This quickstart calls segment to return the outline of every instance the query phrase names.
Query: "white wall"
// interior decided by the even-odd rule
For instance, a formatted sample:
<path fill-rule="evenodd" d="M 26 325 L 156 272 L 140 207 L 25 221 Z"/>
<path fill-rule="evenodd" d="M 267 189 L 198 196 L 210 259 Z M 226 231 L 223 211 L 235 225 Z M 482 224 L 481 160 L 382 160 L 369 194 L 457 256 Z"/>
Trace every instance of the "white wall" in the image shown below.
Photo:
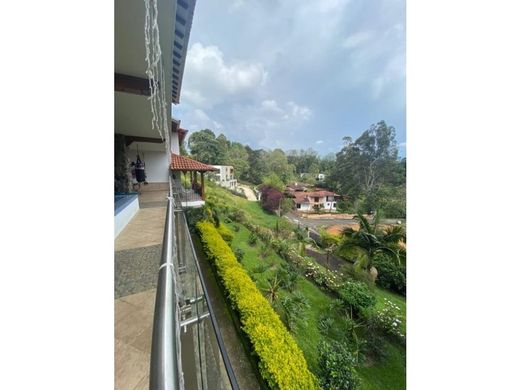
<path fill-rule="evenodd" d="M 160 152 L 154 151 L 140 151 L 139 154 L 141 159 L 145 164 L 146 181 L 150 183 L 159 182 L 168 182 L 169 172 L 170 165 L 171 159 L 170 155 L 164 151 Z M 131 161 L 135 161 L 136 155 L 136 151 L 129 151 Z"/>
<path fill-rule="evenodd" d="M 138 197 L 135 197 L 135 199 L 116 215 L 114 219 L 114 234 L 115 238 L 117 237 L 130 221 L 136 214 L 140 208 L 139 204 Z"/>
<path fill-rule="evenodd" d="M 177 131 L 173 131 L 171 134 L 170 138 L 171 146 L 171 151 L 176 154 L 179 155 L 180 155 L 180 148 L 179 139 L 179 135 Z"/>
<path fill-rule="evenodd" d="M 310 204 L 308 203 L 302 203 L 300 209 L 296 209 L 302 211 L 307 211 L 312 210 L 312 208 Z"/>

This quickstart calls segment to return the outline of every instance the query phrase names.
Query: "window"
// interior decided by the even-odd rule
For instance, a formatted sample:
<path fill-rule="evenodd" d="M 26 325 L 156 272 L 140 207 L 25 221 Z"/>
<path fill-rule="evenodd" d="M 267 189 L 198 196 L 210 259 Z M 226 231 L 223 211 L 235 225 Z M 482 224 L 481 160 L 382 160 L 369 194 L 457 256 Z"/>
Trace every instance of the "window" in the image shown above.
<path fill-rule="evenodd" d="M 296 204 L 297 208 L 297 209 L 301 209 L 301 204 L 299 203 Z"/>
<path fill-rule="evenodd" d="M 336 209 L 337 204 L 335 201 L 333 204 L 334 209 L 335 207 Z"/>
<path fill-rule="evenodd" d="M 314 197 L 314 201 L 315 203 L 319 202 L 319 197 Z"/>

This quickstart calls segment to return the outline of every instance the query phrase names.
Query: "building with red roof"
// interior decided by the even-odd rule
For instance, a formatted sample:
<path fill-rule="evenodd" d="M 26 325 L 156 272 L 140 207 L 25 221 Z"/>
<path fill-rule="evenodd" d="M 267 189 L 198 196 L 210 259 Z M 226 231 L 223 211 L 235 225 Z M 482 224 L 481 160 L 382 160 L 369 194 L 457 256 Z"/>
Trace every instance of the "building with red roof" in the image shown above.
<path fill-rule="evenodd" d="M 294 199 L 296 210 L 303 212 L 315 212 L 316 206 L 325 211 L 337 211 L 337 201 L 341 196 L 328 190 L 319 189 L 321 190 L 309 191 L 294 191 L 289 196 Z"/>

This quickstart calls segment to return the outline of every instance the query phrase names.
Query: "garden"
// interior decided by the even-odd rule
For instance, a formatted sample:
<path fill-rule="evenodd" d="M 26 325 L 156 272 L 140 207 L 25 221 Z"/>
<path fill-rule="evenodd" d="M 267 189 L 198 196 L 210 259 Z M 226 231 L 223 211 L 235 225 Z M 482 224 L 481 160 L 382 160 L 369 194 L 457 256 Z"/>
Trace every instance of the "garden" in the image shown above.
<path fill-rule="evenodd" d="M 405 238 L 403 229 L 390 229 L 380 232 L 373 222 L 360 220 L 360 229 L 353 231 L 345 230 L 340 238 L 324 235 L 318 247 L 303 230 L 299 230 L 284 219 L 265 212 L 257 202 L 251 202 L 210 184 L 205 208 L 188 211 L 190 223 L 201 237 L 206 255 L 214 265 L 229 298 L 229 304 L 238 314 L 245 333 L 258 360 L 259 372 L 269 388 L 382 389 L 405 389 L 406 351 L 405 248 L 397 244 Z M 345 266 L 340 270 L 332 271 L 307 255 L 306 248 L 311 246 L 320 251 L 345 258 Z"/>

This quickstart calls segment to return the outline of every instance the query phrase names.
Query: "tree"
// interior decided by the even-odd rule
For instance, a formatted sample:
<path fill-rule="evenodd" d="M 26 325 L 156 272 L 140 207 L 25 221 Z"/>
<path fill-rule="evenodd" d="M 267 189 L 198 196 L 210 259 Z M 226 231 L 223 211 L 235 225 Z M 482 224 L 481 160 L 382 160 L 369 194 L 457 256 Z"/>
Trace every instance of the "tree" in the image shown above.
<path fill-rule="evenodd" d="M 217 159 L 219 165 L 230 165 L 228 159 L 229 161 L 229 151 L 231 143 L 227 139 L 225 135 L 221 133 L 216 139 L 217 143 L 218 154 Z"/>
<path fill-rule="evenodd" d="M 235 171 L 235 177 L 242 180 L 247 180 L 249 172 L 250 167 L 249 160 L 249 156 L 245 147 L 241 143 L 237 142 L 231 142 L 228 150 L 226 164 L 234 167 Z"/>
<path fill-rule="evenodd" d="M 208 164 L 219 164 L 223 162 L 224 154 L 223 156 L 222 144 L 217 140 L 213 131 L 207 129 L 192 133 L 188 141 L 188 145 L 192 157 L 198 161 Z"/>
<path fill-rule="evenodd" d="M 248 154 L 249 171 L 247 175 L 247 180 L 255 184 L 260 184 L 263 178 L 268 175 L 268 168 L 266 163 L 267 159 L 266 156 L 266 152 L 262 149 L 254 150 L 247 146 L 246 145 L 245 149 Z"/>
<path fill-rule="evenodd" d="M 283 197 L 283 193 L 276 188 L 270 185 L 265 185 L 260 188 L 261 196 L 261 200 L 260 200 L 262 208 L 269 212 L 273 213 L 277 213 L 281 208 L 281 204 Z"/>
<path fill-rule="evenodd" d="M 346 227 L 342 232 L 343 239 L 340 244 L 340 251 L 344 252 L 353 249 L 358 250 L 358 257 L 356 260 L 356 267 L 370 271 L 374 281 L 377 276 L 377 271 L 373 266 L 373 262 L 374 258 L 377 253 L 383 253 L 389 255 L 399 266 L 401 262 L 401 251 L 400 242 L 406 240 L 406 235 L 402 226 L 394 226 L 384 229 L 378 228 L 378 214 L 376 213 L 372 225 L 362 214 L 358 213 L 355 218 L 359 221 L 359 230 L 356 230 L 351 227 Z"/>
<path fill-rule="evenodd" d="M 265 186 L 276 188 L 277 190 L 281 192 L 285 190 L 285 185 L 284 183 L 275 172 L 271 172 L 271 173 L 262 179 L 262 185 Z"/>
<path fill-rule="evenodd" d="M 386 125 L 383 120 L 362 133 L 354 142 L 351 137 L 344 137 L 344 146 L 337 155 L 337 164 L 332 176 L 337 181 L 340 192 L 346 194 L 352 199 L 359 199 L 362 195 L 366 201 L 364 205 L 365 211 L 371 211 L 366 208 L 378 206 L 373 203 L 374 195 L 384 183 L 392 184 L 395 180 L 395 173 L 398 169 L 397 151 L 397 144 L 395 138 L 395 127 Z"/>
<path fill-rule="evenodd" d="M 288 163 L 294 166 L 296 174 L 307 173 L 312 173 L 315 171 L 319 171 L 320 160 L 316 151 L 311 148 L 306 149 L 308 150 L 291 150 L 286 153 L 287 157 Z"/>
<path fill-rule="evenodd" d="M 263 156 L 266 160 L 266 166 L 269 173 L 275 173 L 282 181 L 285 184 L 289 183 L 294 177 L 294 166 L 288 163 L 287 157 L 284 152 L 280 149 L 276 149 Z"/>

